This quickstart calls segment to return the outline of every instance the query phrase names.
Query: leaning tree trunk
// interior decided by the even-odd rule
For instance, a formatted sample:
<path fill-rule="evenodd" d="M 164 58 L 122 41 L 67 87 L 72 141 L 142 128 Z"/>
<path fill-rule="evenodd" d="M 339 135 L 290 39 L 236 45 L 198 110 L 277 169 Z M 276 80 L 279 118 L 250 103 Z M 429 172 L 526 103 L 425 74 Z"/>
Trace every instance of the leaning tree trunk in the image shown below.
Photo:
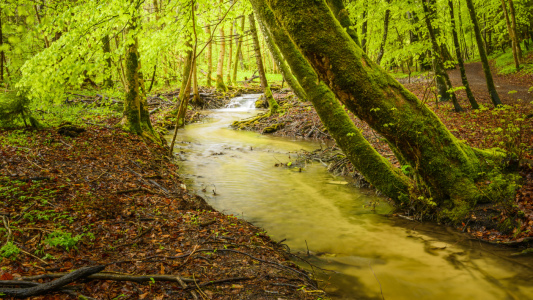
<path fill-rule="evenodd" d="M 277 45 L 273 42 L 273 38 L 269 30 L 267 30 L 263 22 L 263 20 L 259 20 L 259 24 L 261 25 L 262 31 L 266 39 L 268 47 L 285 80 L 291 89 L 298 98 L 302 101 L 306 101 L 307 96 L 304 90 L 298 81 L 294 76 L 290 66 L 284 58 L 279 49 Z"/>
<path fill-rule="evenodd" d="M 190 35 L 186 37 L 186 46 L 189 50 L 186 51 L 186 59 L 184 65 L 183 63 L 182 75 L 182 79 L 180 88 L 179 99 L 183 99 L 185 94 L 187 96 L 187 100 L 190 93 L 190 85 L 188 85 L 188 78 L 191 71 L 192 65 L 191 63 L 193 59 L 193 53 L 191 41 L 191 37 Z"/>
<path fill-rule="evenodd" d="M 336 18 L 340 23 L 342 27 L 346 29 L 347 32 L 357 45 L 361 46 L 358 38 L 357 33 L 350 19 L 349 14 L 344 5 L 343 0 L 327 0 L 327 3 L 331 11 L 332 11 Z"/>
<path fill-rule="evenodd" d="M 376 188 L 399 203 L 402 194 L 407 195 L 409 191 L 409 180 L 399 169 L 395 168 L 372 147 L 355 126 L 344 109 L 340 104 L 333 93 L 323 81 L 319 80 L 315 72 L 283 30 L 277 25 L 271 10 L 260 0 L 251 0 L 254 11 L 261 21 L 265 36 L 269 38 L 273 44 L 278 45 L 292 69 L 295 76 L 307 92 L 307 97 L 313 104 L 319 116 L 331 135 L 357 170 Z"/>
<path fill-rule="evenodd" d="M 455 112 L 462 112 L 463 110 L 458 101 L 456 96 L 454 92 L 448 92 L 449 89 L 452 89 L 452 85 L 448 75 L 444 67 L 443 62 L 444 59 L 438 45 L 431 21 L 433 19 L 432 15 L 429 10 L 426 0 L 422 0 L 422 3 L 425 14 L 425 21 L 427 26 L 431 41 L 435 63 L 435 71 L 437 82 L 437 87 L 439 90 L 440 97 L 440 101 L 444 101 L 449 99 L 451 97 L 454 106 Z"/>
<path fill-rule="evenodd" d="M 261 88 L 263 89 L 265 97 L 269 104 L 270 113 L 275 113 L 279 106 L 275 99 L 274 99 L 267 81 L 262 60 L 259 41 L 255 24 L 255 19 L 253 13 L 249 14 L 250 30 L 252 37 L 257 66 L 261 84 Z"/>
<path fill-rule="evenodd" d="M 496 90 L 490 68 L 489 62 L 483 44 L 481 33 L 472 0 L 466 0 L 466 2 L 471 20 L 473 24 L 474 30 L 477 46 L 483 67 L 484 72 L 486 79 L 488 91 L 491 97 L 494 106 L 502 105 L 502 103 Z"/>
<path fill-rule="evenodd" d="M 387 8 L 385 12 L 384 21 L 384 29 L 383 35 L 378 54 L 376 61 L 377 64 L 379 65 L 383 57 L 386 42 L 388 33 L 389 23 L 390 10 Z M 391 4 L 390 3 L 391 0 L 386 0 L 387 4 Z"/>
<path fill-rule="evenodd" d="M 505 0 L 501 0 L 502 5 L 502 9 L 506 22 L 506 26 L 509 33 L 510 41 L 511 39 L 513 57 L 515 64 L 516 69 L 518 70 L 520 66 L 516 44 L 516 38 L 515 40 L 513 29 L 512 29 L 506 5 Z"/>
<path fill-rule="evenodd" d="M 451 23 L 453 40 L 454 40 L 455 50 L 458 62 L 460 69 L 461 77 L 463 85 L 466 91 L 467 97 L 473 109 L 478 109 L 479 106 L 470 88 L 465 69 L 463 59 L 461 54 L 460 45 L 456 29 L 455 18 L 454 13 L 453 0 L 448 0 L 448 3 L 450 10 Z"/>
<path fill-rule="evenodd" d="M 256 0 L 266 2 L 281 25 L 301 52 L 313 67 L 319 78 L 325 82 L 343 104 L 358 117 L 366 122 L 392 145 L 406 162 L 410 164 L 430 191 L 434 202 L 442 208 L 454 210 L 447 216 L 458 216 L 483 196 L 476 184 L 481 171 L 481 163 L 476 154 L 489 156 L 494 156 L 498 154 L 471 148 L 453 136 L 432 111 L 376 64 L 363 52 L 334 18 L 324 1 L 311 0 Z"/>

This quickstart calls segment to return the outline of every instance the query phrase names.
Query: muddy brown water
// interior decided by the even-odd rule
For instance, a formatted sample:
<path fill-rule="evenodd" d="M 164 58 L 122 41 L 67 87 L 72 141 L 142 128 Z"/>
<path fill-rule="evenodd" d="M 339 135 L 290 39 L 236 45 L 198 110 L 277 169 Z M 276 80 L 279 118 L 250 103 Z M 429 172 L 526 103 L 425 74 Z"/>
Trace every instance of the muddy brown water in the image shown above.
<path fill-rule="evenodd" d="M 314 142 L 281 138 L 250 132 L 232 130 L 228 126 L 232 121 L 253 116 L 259 112 L 249 107 L 256 94 L 240 100 L 245 106 L 237 105 L 229 109 L 210 111 L 210 118 L 202 123 L 189 125 L 178 132 L 176 149 L 182 174 L 186 177 L 188 188 L 203 196 L 217 210 L 243 218 L 263 228 L 277 241 L 283 240 L 291 249 L 315 265 L 334 272 L 324 272 L 300 262 L 303 267 L 318 274 L 321 286 L 334 299 L 533 299 L 533 262 L 532 258 L 509 256 L 517 250 L 508 250 L 470 239 L 452 229 L 430 224 L 421 224 L 387 216 L 392 208 L 372 191 L 358 189 L 329 174 L 321 164 L 309 164 L 301 171 L 277 167 L 275 163 L 292 161 L 299 149 L 312 150 L 321 146 Z M 376 211 L 372 210 L 371 204 L 377 202 Z"/>

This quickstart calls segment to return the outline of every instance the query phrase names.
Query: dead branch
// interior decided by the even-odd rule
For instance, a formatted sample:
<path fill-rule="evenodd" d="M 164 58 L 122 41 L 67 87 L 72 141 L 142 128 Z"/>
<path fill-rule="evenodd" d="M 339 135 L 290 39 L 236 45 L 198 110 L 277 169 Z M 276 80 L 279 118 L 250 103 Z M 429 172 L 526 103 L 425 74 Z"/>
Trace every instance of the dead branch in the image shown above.
<path fill-rule="evenodd" d="M 194 282 L 194 280 L 190 278 L 183 277 L 176 275 L 159 275 L 157 274 L 139 275 L 117 274 L 101 273 L 97 273 L 83 277 L 91 280 L 100 280 L 123 281 L 127 281 L 139 283 L 148 282 L 155 281 L 180 282 L 180 280 L 183 282 Z M 21 280 L 26 281 L 30 281 L 42 279 L 59 278 L 66 275 L 72 273 L 50 273 L 34 276 L 22 277 Z"/>
<path fill-rule="evenodd" d="M 46 283 L 37 285 L 37 286 L 25 288 L 8 288 L 0 289 L 0 293 L 1 293 L 5 296 L 11 296 L 17 298 L 25 298 L 33 296 L 42 295 L 62 287 L 81 278 L 85 278 L 93 274 L 104 270 L 105 266 L 99 265 L 98 266 L 86 267 L 81 268 L 70 273 L 64 273 L 56 280 Z"/>

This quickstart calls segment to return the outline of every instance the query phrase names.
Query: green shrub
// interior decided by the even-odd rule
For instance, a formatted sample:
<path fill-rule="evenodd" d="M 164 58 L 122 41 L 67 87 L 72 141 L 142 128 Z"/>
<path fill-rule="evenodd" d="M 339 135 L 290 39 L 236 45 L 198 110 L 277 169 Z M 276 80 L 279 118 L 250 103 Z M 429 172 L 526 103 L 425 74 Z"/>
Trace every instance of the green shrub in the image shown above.
<path fill-rule="evenodd" d="M 0 248 L 0 257 L 10 258 L 14 260 L 20 252 L 20 249 L 10 241 Z"/>
<path fill-rule="evenodd" d="M 29 123 L 33 127 L 40 127 L 39 122 L 35 118 L 31 116 L 31 112 L 29 107 L 31 102 L 29 98 L 21 92 L 9 92 L 0 94 L 0 126 L 13 126 L 17 120 L 21 120 L 27 127 Z"/>
<path fill-rule="evenodd" d="M 68 251 L 72 248 L 78 249 L 75 246 L 80 239 L 84 236 L 82 235 L 78 235 L 74 237 L 73 238 L 71 233 L 70 233 L 59 231 L 54 231 L 48 235 L 44 241 L 47 244 L 52 247 L 56 247 L 59 246 L 64 248 Z"/>

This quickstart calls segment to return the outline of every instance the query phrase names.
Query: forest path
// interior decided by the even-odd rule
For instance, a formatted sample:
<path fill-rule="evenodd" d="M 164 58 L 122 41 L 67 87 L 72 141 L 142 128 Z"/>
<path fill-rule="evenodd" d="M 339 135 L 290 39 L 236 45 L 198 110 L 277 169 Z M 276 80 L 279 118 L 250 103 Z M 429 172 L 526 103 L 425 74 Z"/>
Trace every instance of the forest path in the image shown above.
<path fill-rule="evenodd" d="M 514 74 L 504 75 L 499 75 L 494 67 L 491 63 L 491 69 L 496 87 L 498 93 L 502 101 L 511 102 L 521 99 L 529 102 L 533 100 L 533 93 L 528 93 L 529 88 L 533 85 L 533 77 L 531 74 L 522 76 Z M 475 97 L 480 97 L 484 99 L 489 99 L 489 96 L 483 68 L 481 62 L 470 63 L 464 65 L 466 70 L 468 80 Z M 461 77 L 459 67 L 455 68 L 457 69 L 447 71 L 454 87 L 462 85 Z M 510 91 L 515 91 L 517 93 L 509 94 Z"/>

